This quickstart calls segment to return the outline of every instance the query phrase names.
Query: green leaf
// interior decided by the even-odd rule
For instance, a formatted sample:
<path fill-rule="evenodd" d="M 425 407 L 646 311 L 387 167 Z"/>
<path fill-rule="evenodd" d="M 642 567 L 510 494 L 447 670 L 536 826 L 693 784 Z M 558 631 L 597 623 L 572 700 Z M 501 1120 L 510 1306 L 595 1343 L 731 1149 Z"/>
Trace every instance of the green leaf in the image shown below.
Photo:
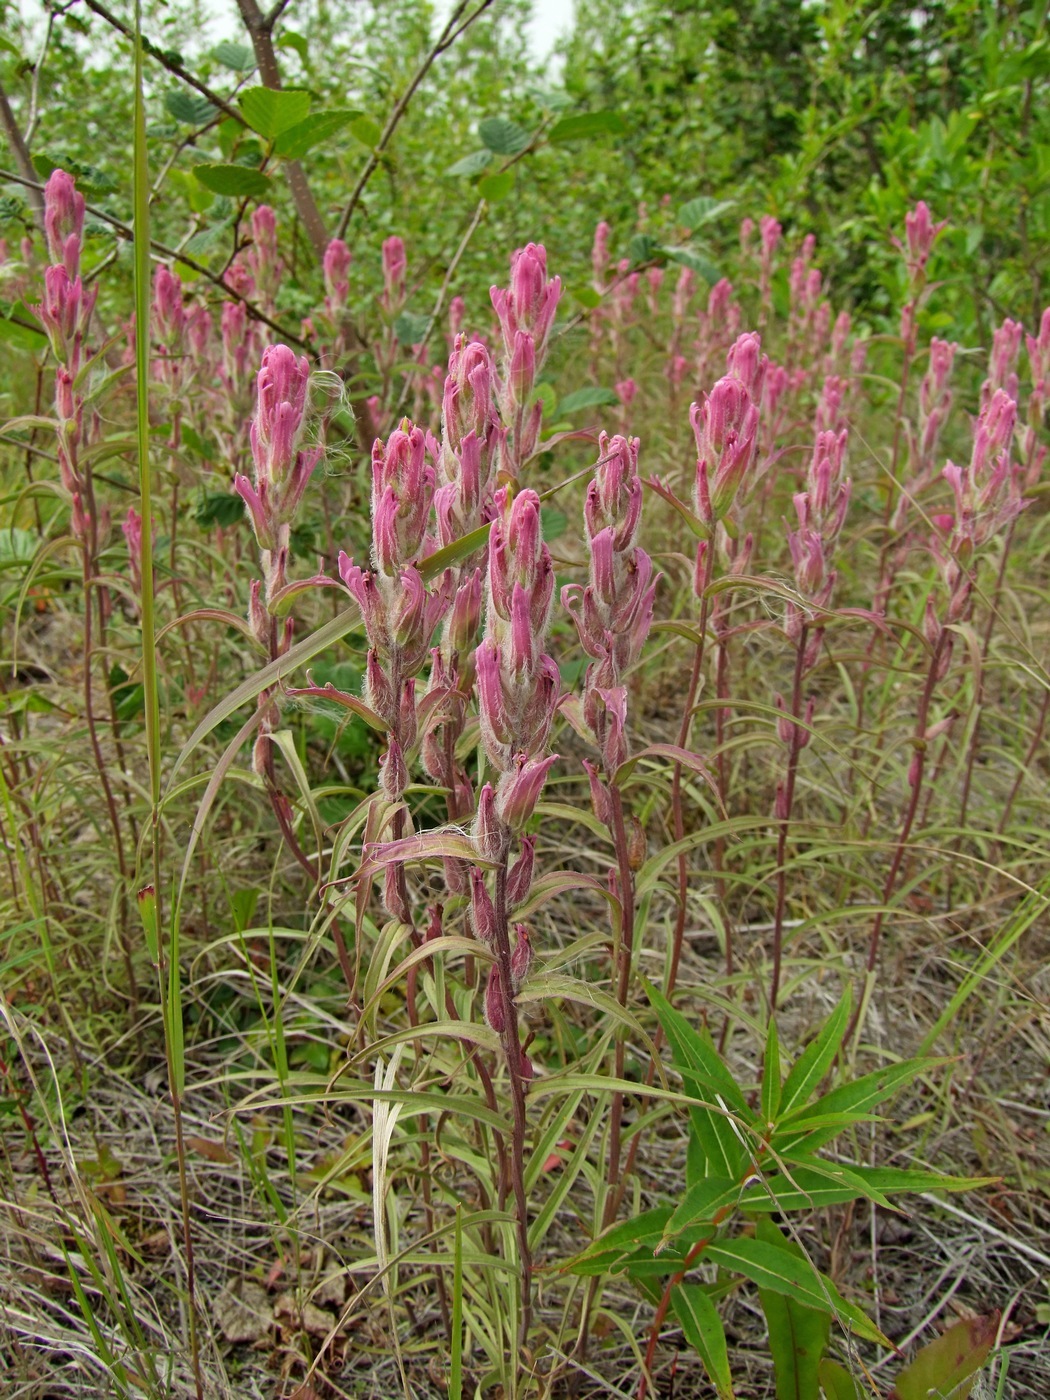
<path fill-rule="evenodd" d="M 204 228 L 189 238 L 184 246 L 184 251 L 192 256 L 197 256 L 211 252 L 222 240 L 224 236 L 233 226 L 235 221 L 231 218 Z"/>
<path fill-rule="evenodd" d="M 310 111 L 311 99 L 309 92 L 285 89 L 274 90 L 262 85 L 256 85 L 241 92 L 239 100 L 241 110 L 249 126 L 264 138 L 271 140 L 304 122 Z"/>
<path fill-rule="evenodd" d="M 572 392 L 567 395 L 560 401 L 559 410 L 560 415 L 571 415 L 585 409 L 616 404 L 618 400 L 614 391 L 608 388 L 595 386 L 588 386 Z"/>
<path fill-rule="evenodd" d="M 693 1162 L 702 1164 L 704 1177 L 728 1178 L 739 1181 L 749 1160 L 749 1155 L 735 1125 L 728 1119 L 731 1109 L 748 1122 L 752 1117 L 742 1094 L 711 1043 L 694 1030 L 654 986 L 646 984 L 646 989 L 672 1049 L 675 1066 L 687 1081 L 688 1087 L 713 1106 L 709 1108 L 691 1107 L 689 1111 L 695 1146 Z"/>
<path fill-rule="evenodd" d="M 493 153 L 486 149 L 473 152 L 463 157 L 457 161 L 444 172 L 447 177 L 471 177 L 476 175 L 486 168 L 491 161 Z"/>
<path fill-rule="evenodd" d="M 680 1284 L 672 1290 L 671 1302 L 686 1339 L 700 1357 L 720 1400 L 734 1400 L 725 1333 L 719 1314 L 710 1296 L 703 1286 L 691 1284 Z"/>
<path fill-rule="evenodd" d="M 223 66 L 237 72 L 251 72 L 256 66 L 253 51 L 250 46 L 228 41 L 223 41 L 213 47 L 210 51 L 210 56 Z"/>
<path fill-rule="evenodd" d="M 838 1362 L 825 1358 L 820 1364 L 818 1370 L 819 1380 L 826 1400 L 864 1400 L 863 1393 L 847 1370 Z"/>
<path fill-rule="evenodd" d="M 765 1288 L 835 1315 L 860 1337 L 887 1346 L 893 1346 L 863 1311 L 843 1298 L 831 1280 L 820 1274 L 807 1260 L 795 1258 L 783 1250 L 756 1239 L 741 1238 L 712 1242 L 703 1253 L 707 1259 L 749 1279 L 761 1288 Z"/>
<path fill-rule="evenodd" d="M 393 329 L 396 337 L 400 344 L 409 346 L 420 343 L 430 324 L 429 316 L 406 312 L 399 314 L 394 323 Z"/>
<path fill-rule="evenodd" d="M 767 1321 L 769 1346 L 774 1365 L 777 1400 L 809 1400 L 817 1394 L 819 1364 L 828 1344 L 830 1332 L 830 1318 L 826 1311 L 809 1307 L 775 1290 L 759 1287 L 759 1298 Z M 758 1237 L 764 1242 L 801 1260 L 805 1258 L 802 1250 L 793 1240 L 787 1239 L 773 1222 L 761 1219 L 757 1226 Z"/>
<path fill-rule="evenodd" d="M 699 196 L 689 201 L 679 208 L 679 222 L 691 232 L 705 224 L 713 222 L 735 207 L 736 200 L 717 200 L 709 196 Z"/>
<path fill-rule="evenodd" d="M 654 1247 L 661 1242 L 672 1212 L 670 1207 L 659 1207 L 641 1213 L 608 1229 L 592 1241 L 585 1249 L 561 1266 L 562 1271 L 578 1274 L 600 1274 L 615 1266 L 642 1245 Z"/>
<path fill-rule="evenodd" d="M 987 1316 L 967 1319 L 959 1322 L 921 1349 L 905 1369 L 898 1375 L 888 1400 L 965 1400 L 970 1395 L 976 1373 L 984 1364 L 990 1353 L 998 1331 L 999 1315 L 997 1311 Z"/>
<path fill-rule="evenodd" d="M 214 526 L 230 528 L 245 519 L 245 510 L 244 503 L 240 496 L 229 492 L 204 492 L 199 500 L 194 513 L 196 522 L 205 529 Z"/>
<path fill-rule="evenodd" d="M 779 1044 L 775 1021 L 771 1017 L 767 1032 L 764 1058 L 761 1097 L 761 1114 L 767 1124 L 772 1124 L 776 1119 L 779 1108 L 782 1088 L 781 1081 L 781 1066 Z"/>
<path fill-rule="evenodd" d="M 274 149 L 276 154 L 286 159 L 296 160 L 360 117 L 360 112 L 355 109 L 340 109 L 313 114 L 305 120 L 283 131 L 276 140 Z"/>
<path fill-rule="evenodd" d="M 666 1233 L 667 1239 L 691 1226 L 701 1224 L 713 1224 L 714 1216 L 728 1205 L 736 1204 L 741 1198 L 741 1189 L 739 1181 L 724 1177 L 706 1176 L 689 1186 L 668 1222 Z"/>
<path fill-rule="evenodd" d="M 478 182 L 478 194 L 491 203 L 498 202 L 508 196 L 513 190 L 516 180 L 516 173 L 514 169 L 508 169 L 483 178 Z"/>
<path fill-rule="evenodd" d="M 916 1058 L 885 1067 L 829 1092 L 806 1109 L 800 1110 L 781 1121 L 771 1143 L 777 1151 L 785 1154 L 800 1150 L 811 1152 L 836 1136 L 851 1122 L 859 1120 L 872 1108 L 883 1102 L 925 1070 L 944 1061 L 928 1058 Z"/>
<path fill-rule="evenodd" d="M 503 156 L 513 156 L 524 150 L 530 141 L 530 134 L 517 124 L 503 117 L 490 117 L 482 120 L 478 126 L 478 134 L 484 145 L 491 151 Z"/>
<path fill-rule="evenodd" d="M 216 115 L 217 110 L 207 98 L 184 89 L 176 89 L 165 93 L 163 101 L 166 109 L 177 121 L 196 127 L 205 124 Z"/>
<path fill-rule="evenodd" d="M 851 1007 L 851 992 L 847 983 L 844 995 L 816 1037 L 794 1063 L 783 1086 L 779 1111 L 783 1117 L 807 1102 L 830 1068 L 839 1050 L 848 1024 Z"/>
<path fill-rule="evenodd" d="M 265 195 L 270 187 L 270 178 L 258 170 L 237 164 L 205 163 L 194 167 L 194 175 L 203 186 L 215 193 L 233 197 L 257 197 Z"/>
<path fill-rule="evenodd" d="M 49 342 L 46 334 L 35 326 L 15 322 L 4 315 L 0 315 L 0 342 L 8 343 L 20 349 L 36 352 L 45 348 Z"/>
<path fill-rule="evenodd" d="M 362 144 L 373 149 L 378 143 L 382 134 L 380 126 L 372 119 L 363 115 L 354 119 L 350 125 L 351 134 Z"/>
<path fill-rule="evenodd" d="M 599 111 L 590 113 L 582 113 L 561 118 L 549 131 L 546 139 L 552 144 L 556 144 L 603 135 L 622 135 L 626 128 L 622 118 L 614 111 Z"/>
<path fill-rule="evenodd" d="M 658 240 L 645 233 L 639 233 L 632 237 L 628 246 L 628 255 L 631 262 L 635 264 L 646 262 L 651 260 L 663 252 Z"/>
<path fill-rule="evenodd" d="M 572 293 L 578 303 L 588 309 L 593 309 L 601 304 L 602 297 L 600 293 L 592 287 L 584 287 Z"/>
<path fill-rule="evenodd" d="M 692 249 L 681 247 L 666 247 L 661 250 L 668 260 L 689 268 L 702 276 L 709 285 L 713 285 L 719 281 L 721 274 L 717 266 L 708 259 Z"/>
<path fill-rule="evenodd" d="M 421 574 L 425 580 L 434 577 L 445 569 L 459 562 L 473 554 L 487 543 L 490 535 L 490 525 L 486 523 L 460 538 L 424 557 L 419 566 Z"/>
<path fill-rule="evenodd" d="M 296 52 L 304 65 L 308 65 L 309 55 L 309 48 L 307 40 L 302 34 L 289 30 L 284 30 L 277 42 L 277 47 Z"/>

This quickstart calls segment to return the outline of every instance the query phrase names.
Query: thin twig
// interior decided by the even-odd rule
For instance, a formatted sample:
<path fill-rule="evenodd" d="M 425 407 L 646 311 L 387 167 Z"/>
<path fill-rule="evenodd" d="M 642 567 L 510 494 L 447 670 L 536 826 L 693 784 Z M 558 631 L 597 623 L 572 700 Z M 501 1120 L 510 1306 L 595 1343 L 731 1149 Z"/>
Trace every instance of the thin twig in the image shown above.
<path fill-rule="evenodd" d="M 467 0 L 461 0 L 454 10 L 441 34 L 395 105 L 379 138 L 362 171 L 336 228 L 336 237 L 344 237 L 348 224 L 373 173 L 378 166 L 382 153 L 389 143 L 413 96 L 435 60 L 492 4 L 493 0 L 482 0 L 473 13 L 457 28 L 456 24 L 467 7 Z"/>
<path fill-rule="evenodd" d="M 159 253 L 182 263 L 220 289 L 227 298 L 241 302 L 250 316 L 269 327 L 289 343 L 299 346 L 302 350 L 310 350 L 308 343 L 269 316 L 257 305 L 189 255 L 178 251 L 151 237 L 149 246 Z M 134 233 L 130 226 L 95 206 L 85 205 L 86 211 L 114 228 L 120 237 L 129 242 L 134 242 Z M 42 183 L 24 178 L 12 172 L 0 168 L 0 180 L 10 181 L 41 192 L 45 189 Z"/>

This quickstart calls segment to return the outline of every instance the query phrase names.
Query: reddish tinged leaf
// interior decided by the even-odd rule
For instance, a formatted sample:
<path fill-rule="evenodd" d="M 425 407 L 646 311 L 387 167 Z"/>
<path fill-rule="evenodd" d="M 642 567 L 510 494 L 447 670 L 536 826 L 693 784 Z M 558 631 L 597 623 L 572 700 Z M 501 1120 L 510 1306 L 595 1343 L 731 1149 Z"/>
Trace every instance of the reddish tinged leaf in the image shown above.
<path fill-rule="evenodd" d="M 289 688 L 287 693 L 293 697 L 307 696 L 328 700 L 341 705 L 350 710 L 372 728 L 383 732 L 388 728 L 385 721 L 358 698 L 335 688 L 331 682 L 327 682 L 324 686 L 310 685 L 298 688 Z"/>
<path fill-rule="evenodd" d="M 998 1331 L 1000 1315 L 997 1309 L 989 1315 L 962 1320 L 922 1348 L 909 1364 L 898 1376 L 887 1400 L 927 1400 L 931 1397 L 945 1396 L 955 1400 L 965 1400 L 970 1395 L 976 1374 L 990 1355 Z"/>

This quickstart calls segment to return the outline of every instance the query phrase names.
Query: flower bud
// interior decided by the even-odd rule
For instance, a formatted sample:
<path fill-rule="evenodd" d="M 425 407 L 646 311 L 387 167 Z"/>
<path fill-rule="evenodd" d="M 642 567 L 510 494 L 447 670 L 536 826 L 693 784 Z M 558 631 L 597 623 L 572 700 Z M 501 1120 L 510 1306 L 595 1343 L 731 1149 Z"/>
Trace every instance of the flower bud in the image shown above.
<path fill-rule="evenodd" d="M 505 772 L 497 788 L 497 812 L 502 823 L 512 831 L 520 831 L 532 816 L 549 771 L 560 755 L 555 754 L 542 759 L 532 760 L 519 753 L 516 762 L 516 771 Z"/>
<path fill-rule="evenodd" d="M 479 793 L 477 809 L 472 834 L 479 857 L 494 864 L 500 861 L 507 847 L 508 835 L 506 828 L 497 816 L 495 792 L 491 784 L 486 782 Z"/>
<path fill-rule="evenodd" d="M 531 888 L 534 869 L 536 838 L 532 836 L 524 836 L 521 840 L 521 850 L 519 856 L 509 870 L 507 880 L 507 895 L 508 905 L 512 908 L 523 903 L 527 897 Z"/>
<path fill-rule="evenodd" d="M 512 981 L 516 992 L 527 978 L 533 959 L 533 951 L 528 928 L 524 923 L 515 924 L 516 942 L 511 957 L 511 967 Z"/>
<path fill-rule="evenodd" d="M 494 907 L 486 886 L 483 872 L 476 867 L 471 867 L 470 874 L 471 898 L 471 922 L 475 936 L 482 942 L 488 944 L 492 942 L 495 933 L 496 919 Z"/>
<path fill-rule="evenodd" d="M 484 1000 L 484 1012 L 486 1021 L 491 1029 L 498 1034 L 503 1034 L 506 1028 L 506 1013 L 500 972 L 497 964 L 490 965 Z"/>

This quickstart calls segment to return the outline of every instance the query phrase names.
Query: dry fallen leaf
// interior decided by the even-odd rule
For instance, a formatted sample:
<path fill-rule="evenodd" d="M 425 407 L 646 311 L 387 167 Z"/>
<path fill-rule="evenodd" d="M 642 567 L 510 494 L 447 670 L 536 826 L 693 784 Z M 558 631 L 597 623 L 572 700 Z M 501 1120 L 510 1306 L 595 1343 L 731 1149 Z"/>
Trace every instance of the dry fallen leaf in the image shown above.
<path fill-rule="evenodd" d="M 262 1285 L 243 1279 L 239 1285 L 228 1285 L 216 1299 L 213 1308 L 213 1316 L 226 1341 L 232 1343 L 257 1343 L 267 1336 L 273 1323 L 274 1314 Z"/>

